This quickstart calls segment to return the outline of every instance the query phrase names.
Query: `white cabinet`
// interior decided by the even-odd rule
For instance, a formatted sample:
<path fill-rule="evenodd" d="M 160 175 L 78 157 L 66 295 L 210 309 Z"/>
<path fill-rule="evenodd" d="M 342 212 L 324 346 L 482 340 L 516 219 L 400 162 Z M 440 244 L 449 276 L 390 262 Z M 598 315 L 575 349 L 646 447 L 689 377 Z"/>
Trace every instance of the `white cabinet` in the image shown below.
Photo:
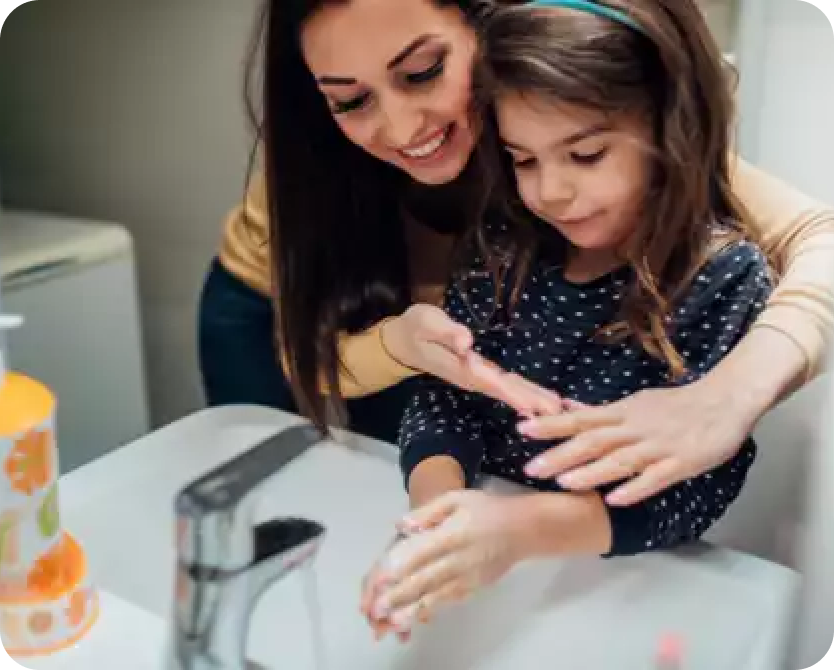
<path fill-rule="evenodd" d="M 44 382 L 58 397 L 57 433 L 61 473 L 79 467 L 148 432 L 149 426 L 140 320 L 135 281 L 132 239 L 121 226 L 40 213 L 5 210 L 0 215 L 0 272 L 5 312 L 24 317 L 24 326 L 6 334 L 9 367 Z"/>

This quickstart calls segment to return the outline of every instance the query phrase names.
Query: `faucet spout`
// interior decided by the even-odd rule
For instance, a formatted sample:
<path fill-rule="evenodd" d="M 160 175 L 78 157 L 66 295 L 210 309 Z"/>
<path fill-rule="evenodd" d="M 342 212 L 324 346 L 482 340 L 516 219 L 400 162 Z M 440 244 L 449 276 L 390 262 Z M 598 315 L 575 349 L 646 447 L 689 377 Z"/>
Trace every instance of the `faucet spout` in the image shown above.
<path fill-rule="evenodd" d="M 177 497 L 177 549 L 176 592 L 170 658 L 172 670 L 244 670 L 248 668 L 245 649 L 251 615 L 262 594 L 274 583 L 316 557 L 326 529 L 316 521 L 292 517 L 275 519 L 255 525 L 252 520 L 257 499 L 256 492 L 284 465 L 320 441 L 322 434 L 305 424 L 288 428 L 187 486 Z"/>

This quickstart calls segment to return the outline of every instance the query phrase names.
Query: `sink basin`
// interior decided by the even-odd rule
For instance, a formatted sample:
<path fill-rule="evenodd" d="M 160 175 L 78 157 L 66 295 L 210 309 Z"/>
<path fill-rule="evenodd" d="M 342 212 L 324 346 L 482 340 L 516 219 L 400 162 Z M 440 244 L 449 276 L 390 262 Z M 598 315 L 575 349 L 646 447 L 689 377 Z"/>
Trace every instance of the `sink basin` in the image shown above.
<path fill-rule="evenodd" d="M 718 593 L 724 587 L 726 600 L 720 609 L 714 601 L 706 601 L 700 612 L 681 613 L 679 602 L 697 602 L 691 591 L 705 588 L 705 582 L 682 580 L 661 599 L 647 594 L 646 585 L 653 577 L 651 568 L 634 563 L 630 569 L 613 571 L 600 564 L 589 572 L 586 565 L 565 565 L 559 568 L 544 563 L 520 568 L 492 590 L 439 617 L 434 623 L 420 629 L 406 646 L 392 639 L 376 644 L 364 623 L 340 601 L 322 603 L 327 663 L 319 666 L 310 621 L 303 613 L 315 574 L 299 574 L 274 587 L 264 598 L 253 619 L 248 646 L 253 669 L 289 667 L 300 670 L 502 670 L 511 667 L 521 670 L 541 667 L 542 656 L 552 660 L 569 659 L 570 670 L 606 670 L 611 667 L 640 670 L 650 667 L 654 642 L 664 630 L 686 629 L 691 667 L 709 667 L 713 670 L 739 670 L 755 641 L 756 621 L 749 614 L 756 611 L 756 593 L 739 591 L 732 582 L 707 584 L 705 589 Z M 166 621 L 106 592 L 102 592 L 100 618 L 88 635 L 74 648 L 48 657 L 18 660 L 23 667 L 32 670 L 90 670 L 94 668 L 118 668 L 122 670 L 163 670 L 167 628 Z M 701 623 L 692 626 L 698 615 Z"/>
<path fill-rule="evenodd" d="M 525 670 L 542 667 L 542 656 L 573 670 L 643 670 L 650 668 L 659 638 L 668 631 L 681 632 L 687 642 L 687 667 L 732 670 L 743 668 L 757 642 L 762 623 L 756 614 L 767 609 L 763 596 L 725 577 L 697 573 L 695 565 L 677 575 L 660 561 L 588 562 L 543 562 L 519 567 L 495 587 L 446 612 L 429 625 L 418 628 L 408 644 L 402 645 L 393 637 L 378 643 L 357 611 L 357 570 L 349 564 L 342 576 L 333 567 L 342 560 L 337 549 L 329 552 L 324 548 L 317 588 L 324 594 L 322 614 L 328 670 L 500 670 L 511 668 Z M 308 588 L 303 574 L 288 578 L 265 596 L 252 620 L 249 643 L 250 656 L 271 668 L 290 667 L 300 670 L 317 670 L 310 620 L 305 613 Z M 658 578 L 665 584 L 662 593 L 651 586 Z"/>
<path fill-rule="evenodd" d="M 644 670 L 651 667 L 658 638 L 669 631 L 683 634 L 687 651 L 685 667 L 719 670 L 759 670 L 779 667 L 776 654 L 791 611 L 785 606 L 797 580 L 792 572 L 753 557 L 700 544 L 685 551 L 614 560 L 552 560 L 522 565 L 498 584 L 418 630 L 406 646 L 391 638 L 378 644 L 359 612 L 360 580 L 391 537 L 394 523 L 407 506 L 394 453 L 377 453 L 369 441 L 353 448 L 324 442 L 284 467 L 264 494 L 257 520 L 289 515 L 321 521 L 328 533 L 315 565 L 315 580 L 321 599 L 327 668 L 317 665 L 308 607 L 309 574 L 297 572 L 270 588 L 252 614 L 247 655 L 269 669 L 316 670 L 493 670 L 563 667 L 572 670 Z M 229 420 L 219 413 L 190 418 L 73 474 L 62 485 L 64 522 L 80 539 L 89 552 L 94 583 L 141 609 L 107 597 L 101 620 L 88 641 L 112 635 L 116 642 L 100 644 L 109 663 L 86 661 L 74 666 L 68 653 L 63 664 L 31 663 L 32 670 L 87 670 L 112 667 L 121 670 L 158 669 L 172 603 L 174 562 L 171 500 L 183 484 L 291 422 L 278 413 L 264 414 L 267 418 Z M 107 607 L 114 613 L 114 624 L 107 619 Z M 752 660 L 757 647 L 765 652 Z"/>

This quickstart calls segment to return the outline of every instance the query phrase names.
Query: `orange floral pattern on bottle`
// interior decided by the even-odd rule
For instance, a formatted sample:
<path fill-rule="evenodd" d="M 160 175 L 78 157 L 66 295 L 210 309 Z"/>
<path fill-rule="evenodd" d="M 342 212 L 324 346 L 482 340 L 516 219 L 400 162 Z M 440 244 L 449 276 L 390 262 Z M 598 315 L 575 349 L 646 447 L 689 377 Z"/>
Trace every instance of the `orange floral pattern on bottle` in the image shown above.
<path fill-rule="evenodd" d="M 0 629 L 2 629 L 2 640 L 6 648 L 13 648 L 25 645 L 23 631 L 23 626 L 20 618 L 17 614 L 7 611 L 3 611 L 0 615 Z"/>
<path fill-rule="evenodd" d="M 84 620 L 87 615 L 88 593 L 86 589 L 74 592 L 71 596 L 66 612 L 68 622 L 73 627 L 79 626 Z"/>
<path fill-rule="evenodd" d="M 47 611 L 36 611 L 29 616 L 28 623 L 29 630 L 36 635 L 43 635 L 50 632 L 52 630 L 54 619 L 53 615 Z"/>
<path fill-rule="evenodd" d="M 51 446 L 51 437 L 49 432 L 45 430 L 32 430 L 16 441 L 4 464 L 4 471 L 10 480 L 13 490 L 21 494 L 31 495 L 36 491 L 47 486 L 52 479 Z"/>
<path fill-rule="evenodd" d="M 19 525 L 18 513 L 13 510 L 8 510 L 0 516 L 0 565 L 7 568 L 13 568 L 17 566 L 20 559 L 19 532 Z"/>
<path fill-rule="evenodd" d="M 66 583 L 72 571 L 67 560 L 65 542 L 61 541 L 50 551 L 37 560 L 33 565 L 27 577 L 27 588 L 32 592 L 50 594 L 60 590 Z"/>

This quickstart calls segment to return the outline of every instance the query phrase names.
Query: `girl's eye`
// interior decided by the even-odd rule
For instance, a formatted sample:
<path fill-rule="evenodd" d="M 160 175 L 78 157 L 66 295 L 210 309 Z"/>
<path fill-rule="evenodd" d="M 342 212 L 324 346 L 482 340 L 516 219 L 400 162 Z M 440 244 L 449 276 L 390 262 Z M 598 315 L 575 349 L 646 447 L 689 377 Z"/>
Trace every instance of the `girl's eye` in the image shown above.
<path fill-rule="evenodd" d="M 532 168 L 535 164 L 535 159 L 531 158 L 527 158 L 523 159 L 513 159 L 513 165 L 515 169 L 527 169 Z"/>
<path fill-rule="evenodd" d="M 572 160 L 578 164 L 583 165 L 593 165 L 597 163 L 606 155 L 608 148 L 606 147 L 592 153 L 581 153 L 575 152 L 571 153 Z"/>
<path fill-rule="evenodd" d="M 365 105 L 369 97 L 369 94 L 364 94 L 345 101 L 332 100 L 331 105 L 332 113 L 337 114 L 342 114 L 359 109 Z"/>
<path fill-rule="evenodd" d="M 409 83 L 416 84 L 426 83 L 436 78 L 443 73 L 445 66 L 445 56 L 441 56 L 436 63 L 420 72 L 406 74 L 406 79 Z"/>

